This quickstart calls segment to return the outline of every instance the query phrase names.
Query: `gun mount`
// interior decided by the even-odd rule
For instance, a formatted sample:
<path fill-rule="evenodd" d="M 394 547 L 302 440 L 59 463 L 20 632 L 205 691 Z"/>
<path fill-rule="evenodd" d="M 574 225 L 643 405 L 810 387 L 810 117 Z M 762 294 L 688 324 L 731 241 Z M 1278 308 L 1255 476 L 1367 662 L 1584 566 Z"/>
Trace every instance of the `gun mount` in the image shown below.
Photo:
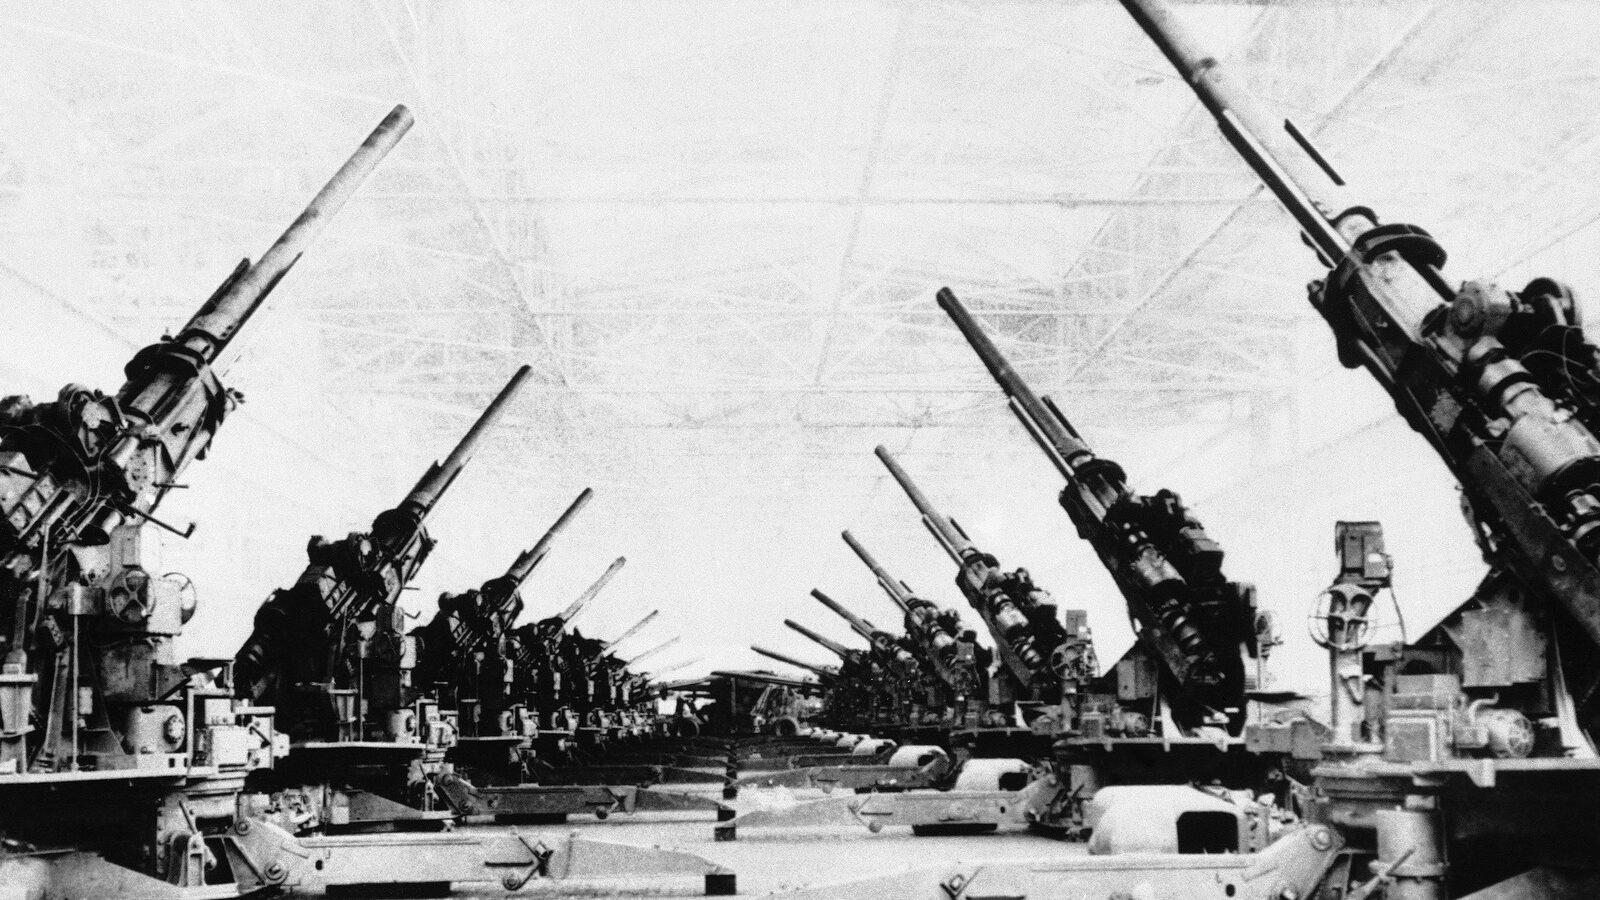
<path fill-rule="evenodd" d="M 1049 594 L 1034 585 L 1026 570 L 1002 571 L 996 558 L 980 550 L 955 522 L 938 511 L 885 447 L 880 445 L 874 451 L 920 512 L 923 524 L 958 565 L 956 584 L 986 624 L 996 644 L 1005 669 L 1018 688 L 1040 700 L 1053 701 L 1060 692 L 1064 661 L 1056 656 L 1066 637 L 1057 615 L 1057 608 Z"/>
<path fill-rule="evenodd" d="M 64 387 L 55 401 L 34 405 L 24 396 L 0 400 L 0 639 L 5 649 L 0 674 L 0 775 L 70 771 L 184 760 L 196 733 L 223 715 L 184 689 L 197 667 L 179 665 L 173 642 L 196 609 L 193 588 L 185 577 L 149 572 L 143 538 L 147 522 L 188 537 L 194 526 L 180 530 L 154 517 L 157 508 L 192 463 L 204 457 L 225 418 L 242 399 L 220 381 L 238 347 L 238 337 L 304 252 L 413 123 L 409 110 L 396 106 L 256 263 L 243 259 L 177 334 L 139 350 L 125 366 L 126 382 L 110 397 L 76 384 Z M 251 750 L 251 765 L 271 764 L 271 747 Z M 207 661 L 202 671 L 226 670 L 222 661 Z M 271 734 L 270 713 L 262 712 L 263 734 Z"/>
<path fill-rule="evenodd" d="M 949 694 L 942 705 L 960 709 L 969 699 L 982 696 L 989 664 L 979 657 L 989 652 L 977 644 L 974 635 L 965 629 L 956 610 L 943 608 L 915 594 L 905 582 L 894 578 L 847 529 L 842 534 L 843 539 L 874 575 L 880 586 L 902 612 L 907 635 L 923 662 L 945 685 Z"/>
<path fill-rule="evenodd" d="M 397 601 L 435 546 L 423 525 L 449 486 L 456 480 L 530 373 L 526 365 L 514 375 L 443 461 L 435 462 L 398 505 L 377 515 L 370 530 L 330 542 L 318 535 L 308 543 L 309 564 L 293 587 L 275 591 L 256 613 L 254 630 L 234 659 L 241 695 L 277 707 L 296 741 L 383 741 L 410 744 L 435 739 L 422 733 L 443 725 L 422 719 L 428 711 L 412 710 L 417 695 L 409 680 L 415 646 L 401 631 L 403 614 Z"/>
<path fill-rule="evenodd" d="M 1187 733 L 1206 724 L 1224 724 L 1236 735 L 1245 722 L 1246 659 L 1259 656 L 1254 586 L 1228 580 L 1222 571 L 1223 551 L 1172 491 L 1163 489 L 1150 496 L 1132 493 L 1121 465 L 1096 455 L 1053 401 L 1036 396 L 949 288 L 938 291 L 937 299 L 1006 395 L 1010 409 L 1067 483 L 1058 498 L 1082 538 L 1092 546 L 1126 601 L 1140 641 L 1161 661 L 1175 723 Z"/>
<path fill-rule="evenodd" d="M 612 716 L 619 701 L 617 690 L 625 684 L 628 676 L 625 663 L 607 652 L 603 640 L 585 637 L 575 628 L 562 631 L 555 645 L 555 658 L 562 686 L 561 699 L 562 708 L 569 711 L 583 734 L 592 741 L 608 735 L 613 727 Z"/>

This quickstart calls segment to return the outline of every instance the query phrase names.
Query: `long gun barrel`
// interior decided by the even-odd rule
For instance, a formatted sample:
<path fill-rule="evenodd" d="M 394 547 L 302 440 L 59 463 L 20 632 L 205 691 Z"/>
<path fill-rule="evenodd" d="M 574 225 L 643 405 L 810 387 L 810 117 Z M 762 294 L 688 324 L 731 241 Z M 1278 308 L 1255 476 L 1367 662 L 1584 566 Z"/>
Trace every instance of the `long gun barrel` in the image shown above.
<path fill-rule="evenodd" d="M 557 616 L 564 625 L 568 624 L 585 609 L 588 605 L 626 563 L 626 558 L 619 556 L 598 579 L 564 610 Z"/>
<path fill-rule="evenodd" d="M 1442 272 L 1448 253 L 1429 233 L 1413 224 L 1380 224 L 1373 209 L 1345 201 L 1342 181 L 1287 121 L 1284 130 L 1299 146 L 1285 143 L 1230 83 L 1223 68 L 1184 34 L 1170 12 L 1152 0 L 1122 0 L 1123 4 L 1209 111 L 1222 134 L 1284 207 L 1330 272 L 1311 284 L 1310 299 L 1334 333 L 1341 363 L 1364 368 L 1389 392 L 1408 424 L 1428 440 L 1460 482 L 1478 542 L 1519 579 L 1563 606 L 1592 644 L 1600 645 L 1600 498 L 1595 473 L 1600 470 L 1600 392 L 1593 387 L 1596 349 L 1583 333 L 1578 307 L 1569 289 L 1548 278 L 1536 278 L 1517 293 L 1484 281 L 1453 282 Z M 1579 719 L 1589 719 L 1597 692 L 1586 690 Z"/>
<path fill-rule="evenodd" d="M 244 259 L 175 337 L 144 348 L 126 366 L 127 381 L 117 395 L 124 411 L 155 426 L 163 433 L 170 465 L 146 496 L 159 501 L 189 462 L 203 454 L 222 415 L 206 416 L 204 410 L 217 411 L 228 402 L 215 382 L 218 374 L 226 370 L 237 350 L 229 352 L 237 333 L 264 305 L 269 295 L 330 221 L 412 126 L 414 119 L 407 107 L 396 105 L 255 264 Z M 109 457 L 126 467 L 147 440 L 143 435 L 129 434 L 110 450 Z M 148 512 L 156 503 L 136 499 L 132 505 L 135 512 Z M 194 419 L 213 418 L 212 429 L 194 427 Z"/>
<path fill-rule="evenodd" d="M 810 595 L 845 620 L 856 633 L 872 642 L 876 633 L 881 635 L 882 631 L 863 618 L 855 614 L 818 589 L 813 589 Z"/>
<path fill-rule="evenodd" d="M 653 610 L 621 635 L 616 638 L 604 642 L 607 649 L 612 649 L 637 633 L 658 617 L 660 610 Z"/>
<path fill-rule="evenodd" d="M 548 553 L 551 540 L 588 501 L 593 491 L 586 488 L 539 540 L 533 547 L 521 553 L 504 574 L 485 582 L 475 594 L 471 592 L 452 599 L 457 608 L 449 617 L 455 621 L 449 628 L 459 652 L 463 657 L 496 641 L 511 628 L 524 609 L 520 589 Z"/>
<path fill-rule="evenodd" d="M 476 452 L 484 436 L 496 423 L 503 413 L 506 406 L 517 393 L 530 374 L 531 366 L 523 365 L 478 418 L 444 460 L 433 463 L 402 503 L 401 507 L 414 511 L 419 521 L 429 513 Z"/>
<path fill-rule="evenodd" d="M 856 633 L 870 642 L 875 651 L 884 661 L 897 667 L 905 674 L 916 674 L 918 667 L 915 657 L 896 643 L 890 634 L 850 611 L 818 589 L 813 589 L 811 595 L 845 620 Z"/>
<path fill-rule="evenodd" d="M 511 579 L 519 588 L 548 554 L 552 541 L 566 526 L 575 515 L 587 505 L 593 494 L 593 489 L 585 488 L 538 541 L 534 546 L 520 554 L 506 573 L 505 577 Z"/>
<path fill-rule="evenodd" d="M 455 599 L 459 609 L 452 616 L 455 621 L 450 630 L 460 653 L 464 655 L 483 648 L 508 631 L 524 608 L 520 593 L 521 588 L 548 553 L 552 539 L 591 498 L 593 491 L 586 488 L 561 515 L 533 547 L 521 553 L 504 574 L 486 582 L 477 590 L 478 611 L 470 612 L 472 606 L 461 602 L 472 596 L 470 592 Z"/>
<path fill-rule="evenodd" d="M 593 492 L 586 488 L 562 514 L 533 547 L 521 553 L 504 574 L 483 584 L 478 591 L 478 599 L 482 606 L 481 615 L 472 617 L 482 622 L 462 622 L 460 628 L 455 629 L 462 653 L 472 652 L 497 639 L 512 627 L 524 608 L 520 590 L 532 573 L 548 554 L 552 539 L 561 531 L 572 517 L 587 504 Z"/>
<path fill-rule="evenodd" d="M 783 624 L 813 641 L 843 659 L 849 659 L 852 653 L 850 649 L 839 643 L 823 636 L 812 630 L 790 619 L 785 619 Z"/>
<path fill-rule="evenodd" d="M 884 446 L 878 445 L 874 451 L 910 499 L 921 515 L 923 523 L 943 549 L 959 564 L 966 555 L 978 553 L 977 549 L 952 520 L 940 513 Z"/>
<path fill-rule="evenodd" d="M 1015 371 L 967 310 L 947 287 L 938 292 L 937 301 L 957 326 L 1006 395 L 1011 409 L 1050 460 L 1067 480 L 1080 478 L 1079 469 L 1094 461 L 1094 454 L 1069 423 L 1041 401 Z"/>
<path fill-rule="evenodd" d="M 894 578 L 859 542 L 850 531 L 846 530 L 841 533 L 844 540 L 873 574 L 880 586 L 894 603 L 904 612 L 909 612 L 908 599 L 912 596 L 912 592 L 906 584 Z"/>
<path fill-rule="evenodd" d="M 649 673 L 652 677 L 658 677 L 662 675 L 681 670 L 705 660 L 705 656 L 701 655 L 675 663 L 660 667 Z"/>
<path fill-rule="evenodd" d="M 1362 231 L 1377 224 L 1371 209 L 1347 208 L 1337 190 L 1329 189 L 1321 197 L 1312 193 L 1314 185 L 1329 184 L 1328 173 L 1300 155 L 1275 152 L 1268 137 L 1272 132 L 1250 103 L 1244 101 L 1214 57 L 1205 53 L 1188 39 L 1169 11 L 1153 0 L 1121 0 L 1125 8 L 1192 89 L 1228 141 L 1292 215 L 1323 259 L 1331 264 L 1340 260 L 1351 250 L 1351 241 Z M 1444 300 L 1454 293 L 1443 287 Z M 1330 216 L 1329 210 L 1344 210 Z"/>
<path fill-rule="evenodd" d="M 777 661 L 812 672 L 822 678 L 830 679 L 838 676 L 837 668 L 819 664 L 806 663 L 780 653 L 758 646 L 752 645 L 751 649 L 757 653 Z"/>
<path fill-rule="evenodd" d="M 368 136 L 359 149 L 343 164 L 280 237 L 252 266 L 245 260 L 173 340 L 224 369 L 220 359 L 239 330 L 261 307 L 270 293 L 294 265 L 327 224 L 414 124 L 414 117 L 404 105 L 397 105 Z"/>
<path fill-rule="evenodd" d="M 681 640 L 681 636 L 675 636 L 641 653 L 630 660 L 626 660 L 626 665 L 630 667 L 658 653 L 675 645 Z"/>

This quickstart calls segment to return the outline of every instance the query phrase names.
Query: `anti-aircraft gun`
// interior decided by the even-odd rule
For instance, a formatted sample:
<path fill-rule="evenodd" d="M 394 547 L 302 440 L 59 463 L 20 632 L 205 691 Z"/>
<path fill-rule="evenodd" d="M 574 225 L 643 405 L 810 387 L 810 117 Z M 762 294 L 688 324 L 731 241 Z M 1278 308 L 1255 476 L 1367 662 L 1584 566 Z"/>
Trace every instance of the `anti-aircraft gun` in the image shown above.
<path fill-rule="evenodd" d="M 1541 872 L 1588 866 L 1600 850 L 1593 836 L 1595 743 L 1600 734 L 1600 369 L 1600 351 L 1587 339 L 1572 291 L 1549 278 L 1536 278 L 1514 293 L 1482 280 L 1453 284 L 1443 271 L 1448 254 L 1428 232 L 1414 225 L 1381 222 L 1373 209 L 1348 199 L 1346 182 L 1291 122 L 1279 133 L 1229 82 L 1224 68 L 1182 31 L 1172 14 L 1153 0 L 1123 0 L 1123 4 L 1196 95 L 1224 136 L 1295 222 L 1327 273 L 1310 284 L 1309 300 L 1333 331 L 1341 363 L 1368 371 L 1458 479 L 1469 524 L 1491 569 L 1471 599 L 1410 645 L 1366 647 L 1358 731 L 1324 748 L 1334 762 L 1316 770 L 1320 817 L 1344 824 L 1376 807 L 1375 836 L 1362 827 L 1340 829 L 1361 854 L 1376 854 L 1375 869 L 1401 879 L 1409 896 L 1556 894 L 1556 887 L 1517 886 L 1503 880 L 1533 865 Z M 1345 643 L 1341 655 L 1364 649 Z"/>
<path fill-rule="evenodd" d="M 1262 650 L 1258 638 L 1262 617 L 1257 614 L 1253 585 L 1230 581 L 1222 572 L 1223 552 L 1174 492 L 1164 489 L 1146 497 L 1130 490 L 1124 470 L 1117 462 L 1097 456 L 1050 398 L 1036 396 L 949 288 L 940 290 L 937 299 L 1007 396 L 1009 407 L 1067 483 L 1058 498 L 1079 532 L 1094 549 L 1125 599 L 1140 643 L 1160 662 L 1160 698 L 1168 704 L 1174 724 L 1186 735 L 1207 726 L 1223 726 L 1234 735 L 1242 730 L 1246 705 L 1246 658 L 1255 659 Z M 1130 697 L 1131 686 L 1118 692 Z"/>
<path fill-rule="evenodd" d="M 435 689 L 443 708 L 457 710 L 460 745 L 481 739 L 519 739 L 531 735 L 536 726 L 534 712 L 511 695 L 515 664 L 508 651 L 506 637 L 525 607 L 520 589 L 548 554 L 554 538 L 591 499 L 593 492 L 586 488 L 532 547 L 522 552 L 504 574 L 485 582 L 479 589 L 439 596 L 439 610 L 428 624 L 411 632 L 418 649 L 412 681 L 421 689 Z"/>
<path fill-rule="evenodd" d="M 643 652 L 629 661 L 618 655 L 617 647 L 640 632 L 658 617 L 660 610 L 653 610 L 617 637 L 598 641 L 602 651 L 601 664 L 596 670 L 603 672 L 608 682 L 609 702 L 620 733 L 624 736 L 642 736 L 653 732 L 657 723 L 653 695 L 648 689 L 649 678 L 634 665 L 677 643 L 678 638 L 674 637 Z"/>
<path fill-rule="evenodd" d="M 855 614 L 819 589 L 812 589 L 811 596 L 844 619 L 857 634 L 867 640 L 884 665 L 894 667 L 910 675 L 920 671 L 920 665 L 914 655 L 892 634 L 874 625 L 869 621 Z"/>
<path fill-rule="evenodd" d="M 576 664 L 582 656 L 571 641 L 568 625 L 598 594 L 626 563 L 625 557 L 618 557 L 598 579 L 560 613 L 516 627 L 511 633 L 515 669 L 513 692 L 538 711 L 540 737 L 548 759 L 577 733 L 580 718 L 577 708 L 587 704 L 591 691 L 587 675 Z"/>
<path fill-rule="evenodd" d="M 634 737 L 650 731 L 651 725 L 641 708 L 647 698 L 634 692 L 639 680 L 632 670 L 633 666 L 677 644 L 681 637 L 673 636 L 640 653 L 631 660 L 622 658 L 611 650 L 611 642 L 593 638 L 582 638 L 574 633 L 572 643 L 580 658 L 575 665 L 588 681 L 587 709 L 583 714 L 586 723 L 599 731 L 603 738 Z"/>
<path fill-rule="evenodd" d="M 1124 0 L 1125 7 L 1197 94 L 1227 140 L 1294 220 L 1328 274 L 1310 284 L 1310 301 L 1333 330 L 1343 364 L 1366 369 L 1389 392 L 1404 420 L 1427 440 L 1459 481 L 1471 527 L 1492 569 L 1472 601 L 1444 625 L 1449 638 L 1466 657 L 1462 685 L 1473 699 L 1499 698 L 1479 712 L 1521 710 L 1539 740 L 1518 750 L 1547 756 L 1590 751 L 1597 728 L 1595 651 L 1600 644 L 1600 379 L 1600 353 L 1586 338 L 1572 293 L 1554 280 L 1538 278 L 1516 293 L 1479 280 L 1453 287 L 1442 270 L 1448 256 L 1434 237 L 1415 225 L 1380 223 L 1373 209 L 1348 201 L 1346 184 L 1292 123 L 1284 122 L 1287 145 L 1238 94 L 1214 59 L 1201 52 L 1156 2 Z M 1470 756 L 1490 751 L 1489 747 L 1456 746 Z M 1554 667 L 1542 671 L 1547 648 Z M 1478 656 L 1492 649 L 1495 661 Z"/>
<path fill-rule="evenodd" d="M 904 644 L 904 635 L 898 638 L 852 612 L 818 589 L 813 589 L 811 595 L 825 606 L 843 618 L 858 635 L 871 644 L 871 655 L 881 677 L 877 680 L 886 715 L 903 724 L 919 724 L 924 710 L 925 689 L 923 683 L 927 675 L 916 656 Z"/>
<path fill-rule="evenodd" d="M 893 578 L 847 529 L 841 534 L 844 540 L 874 575 L 880 586 L 902 612 L 907 636 L 917 655 L 943 688 L 933 690 L 934 697 L 927 703 L 931 708 L 949 710 L 952 715 L 967 718 L 969 702 L 980 705 L 988 674 L 987 650 L 976 643 L 974 634 L 965 629 L 956 610 L 943 608 L 915 594 L 905 581 Z"/>
<path fill-rule="evenodd" d="M 870 728 L 883 722 L 890 714 L 882 687 L 881 668 L 875 664 L 870 651 L 848 647 L 790 619 L 784 619 L 783 624 L 840 658 L 838 677 L 826 685 L 825 706 L 841 726 L 848 725 L 855 728 Z"/>
<path fill-rule="evenodd" d="M 154 525 L 187 537 L 195 526 L 179 529 L 155 517 L 159 505 L 195 460 L 203 459 L 224 420 L 243 398 L 220 380 L 239 351 L 238 337 L 304 252 L 413 124 L 409 110 L 396 106 L 258 261 L 242 260 L 179 332 L 137 352 L 125 367 L 126 382 L 112 395 L 69 384 L 52 403 L 31 404 L 24 396 L 0 400 L 0 642 L 5 643 L 0 690 L 0 829 L 13 839 L 96 845 L 102 832 L 114 832 L 106 857 L 175 883 L 196 883 L 197 821 L 232 820 L 232 796 L 248 771 L 269 769 L 281 752 L 271 709 L 234 697 L 228 687 L 228 660 L 177 660 L 174 641 L 195 610 L 195 595 L 186 578 L 150 569 L 145 526 Z"/>
<path fill-rule="evenodd" d="M 1057 607 L 1048 593 L 1034 585 L 1026 570 L 1003 571 L 995 557 L 980 550 L 953 520 L 939 513 L 886 448 L 880 445 L 874 450 L 918 510 L 925 526 L 958 566 L 956 585 L 986 624 L 996 645 L 1009 689 L 999 694 L 991 684 L 992 705 L 1003 706 L 1014 700 L 1059 702 L 1064 678 L 1074 674 L 1066 634 L 1057 615 Z"/>
<path fill-rule="evenodd" d="M 405 615 L 398 601 L 436 544 L 423 525 L 446 491 L 454 483 L 530 373 L 526 365 L 514 375 L 443 461 L 434 463 L 398 505 L 377 515 L 370 530 L 331 541 L 315 535 L 308 544 L 309 563 L 293 587 L 274 591 L 256 612 L 254 630 L 235 656 L 236 687 L 243 697 L 276 707 L 293 744 L 284 779 L 311 792 L 305 802 L 326 811 L 339 801 L 325 795 L 324 787 L 342 793 L 349 784 L 359 787 L 366 814 L 349 813 L 351 823 L 412 816 L 411 804 L 427 811 L 433 797 L 416 778 L 416 766 L 437 768 L 454 739 L 454 727 L 432 697 L 423 696 L 410 681 L 416 648 L 402 630 Z M 396 771 L 410 779 L 407 787 L 395 787 Z"/>

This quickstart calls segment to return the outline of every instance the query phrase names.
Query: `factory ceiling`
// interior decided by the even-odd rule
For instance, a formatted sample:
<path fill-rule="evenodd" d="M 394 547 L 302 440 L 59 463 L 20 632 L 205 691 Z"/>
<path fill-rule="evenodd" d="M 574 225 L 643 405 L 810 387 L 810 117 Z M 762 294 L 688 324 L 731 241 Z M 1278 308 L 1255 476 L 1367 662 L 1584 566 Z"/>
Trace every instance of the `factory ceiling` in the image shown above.
<path fill-rule="evenodd" d="M 249 400 L 216 454 L 233 492 L 193 501 L 214 535 L 195 551 L 204 570 L 240 557 L 250 586 L 220 589 L 234 618 L 291 573 L 305 534 L 355 527 L 395 497 L 459 433 L 518 364 L 532 363 L 536 380 L 439 531 L 445 578 L 489 576 L 586 484 L 614 506 L 595 526 L 593 558 L 610 558 L 628 534 L 672 557 L 634 589 L 640 603 L 692 593 L 719 609 L 757 588 L 743 561 L 785 556 L 796 581 L 760 587 L 803 596 L 808 559 L 843 569 L 842 526 L 940 561 L 869 451 L 876 442 L 896 449 L 936 495 L 1002 540 L 1045 520 L 1059 533 L 1008 547 L 1022 557 L 1070 539 L 1045 466 L 932 296 L 944 284 L 967 300 L 1036 388 L 1058 396 L 1082 432 L 1129 467 L 1137 485 L 1196 491 L 1231 513 L 1230 492 L 1266 491 L 1305 464 L 1366 466 L 1365 436 L 1393 427 L 1391 408 L 1340 370 L 1303 288 L 1316 262 L 1121 8 L 1109 2 L 446 2 L 9 5 L 0 15 L 0 288 L 12 322 L 0 368 L 11 389 L 45 394 L 69 379 L 111 388 L 127 351 L 180 324 L 241 256 L 259 254 L 360 138 L 397 101 L 415 109 L 418 125 L 282 287 L 230 377 Z M 1593 243 L 1600 198 L 1600 129 L 1592 113 L 1600 23 L 1584 3 L 1302 2 L 1187 4 L 1178 9 L 1266 109 L 1290 117 L 1380 214 L 1425 225 L 1450 247 L 1457 276 L 1493 275 L 1513 286 L 1545 270 L 1583 287 L 1600 284 Z M 981 505 L 1027 491 L 1037 509 L 1005 517 Z M 1115 598 L 1103 585 L 1056 590 Z M 679 628 L 710 623 L 683 612 Z"/>

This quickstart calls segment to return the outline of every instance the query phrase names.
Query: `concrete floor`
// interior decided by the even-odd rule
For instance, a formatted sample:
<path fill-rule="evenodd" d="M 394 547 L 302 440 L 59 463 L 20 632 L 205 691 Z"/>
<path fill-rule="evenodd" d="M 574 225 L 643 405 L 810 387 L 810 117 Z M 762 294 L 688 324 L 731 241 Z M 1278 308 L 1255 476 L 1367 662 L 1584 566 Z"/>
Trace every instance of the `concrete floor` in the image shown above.
<path fill-rule="evenodd" d="M 553 845 L 570 834 L 591 840 L 689 852 L 735 872 L 740 896 L 756 896 L 819 887 L 900 872 L 921 871 L 933 890 L 937 877 L 925 873 L 998 860 L 1040 861 L 1085 855 L 1084 845 L 1061 842 L 1014 827 L 983 835 L 914 837 L 907 828 L 888 828 L 875 835 L 861 825 L 796 829 L 742 829 L 734 842 L 714 840 L 715 817 L 709 813 L 655 812 L 613 816 L 604 822 L 576 815 L 564 825 L 520 826 L 523 832 Z M 680 879 L 673 883 L 638 883 L 630 879 L 619 884 L 534 882 L 516 895 L 586 895 L 641 892 L 656 895 L 701 894 L 701 884 Z M 750 791 L 728 804 L 740 812 L 825 796 L 820 791 Z M 473 897 L 507 896 L 503 890 L 486 885 L 458 892 L 455 896 Z M 464 830 L 501 829 L 509 826 L 471 823 Z"/>

